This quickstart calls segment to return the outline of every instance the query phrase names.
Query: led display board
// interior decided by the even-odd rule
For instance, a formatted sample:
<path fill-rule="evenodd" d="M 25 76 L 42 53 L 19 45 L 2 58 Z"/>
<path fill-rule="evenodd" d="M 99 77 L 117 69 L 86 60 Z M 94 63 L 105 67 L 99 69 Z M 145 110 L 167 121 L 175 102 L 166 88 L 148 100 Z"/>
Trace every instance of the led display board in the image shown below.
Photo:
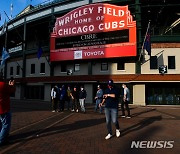
<path fill-rule="evenodd" d="M 97 3 L 83 6 L 72 11 L 63 16 L 56 19 L 55 27 L 53 28 L 53 32 L 51 33 L 50 46 L 50 61 L 59 61 L 81 59 L 109 58 L 117 57 L 136 56 L 136 23 L 133 19 L 131 14 L 127 6 L 119 6 L 107 4 Z"/>

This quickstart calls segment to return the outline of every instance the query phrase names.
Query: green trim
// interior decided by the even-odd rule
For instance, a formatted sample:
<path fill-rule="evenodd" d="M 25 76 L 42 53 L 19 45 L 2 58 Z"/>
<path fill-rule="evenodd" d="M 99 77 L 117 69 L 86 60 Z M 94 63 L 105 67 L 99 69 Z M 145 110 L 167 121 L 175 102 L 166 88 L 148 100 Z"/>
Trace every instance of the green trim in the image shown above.
<path fill-rule="evenodd" d="M 159 42 L 164 42 L 162 43 L 166 42 L 170 42 L 175 43 L 176 42 L 180 42 L 180 35 L 161 35 L 163 36 L 159 35 L 153 35 L 155 36 L 151 36 L 151 41 L 152 43 Z"/>

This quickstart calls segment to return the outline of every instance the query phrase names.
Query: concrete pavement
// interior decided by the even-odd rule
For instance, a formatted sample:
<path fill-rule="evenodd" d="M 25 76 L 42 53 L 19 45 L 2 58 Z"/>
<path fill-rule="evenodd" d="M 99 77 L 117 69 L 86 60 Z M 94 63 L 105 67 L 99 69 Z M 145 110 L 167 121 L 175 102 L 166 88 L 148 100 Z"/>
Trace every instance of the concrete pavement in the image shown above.
<path fill-rule="evenodd" d="M 180 107 L 166 106 L 148 106 L 144 107 L 131 105 L 131 110 L 132 118 L 128 119 L 119 117 L 119 121 L 121 130 L 121 137 L 118 138 L 114 135 L 111 139 L 107 140 L 103 139 L 107 134 L 104 114 L 94 113 L 93 108 L 95 106 L 87 106 L 87 114 L 80 113 L 76 113 L 68 111 L 52 113 L 51 110 L 51 104 L 47 102 L 31 101 L 16 101 L 12 101 L 12 127 L 10 137 L 10 144 L 0 147 L 0 153 L 10 154 L 13 153 L 25 153 L 34 154 L 38 153 L 57 154 L 120 154 L 144 153 L 149 154 L 159 153 L 168 154 L 175 154 L 180 152 L 180 135 L 179 131 L 180 125 Z M 149 148 L 150 143 L 153 147 Z M 114 132 L 115 134 L 115 129 L 113 125 Z M 119 115 L 122 114 L 120 110 Z"/>

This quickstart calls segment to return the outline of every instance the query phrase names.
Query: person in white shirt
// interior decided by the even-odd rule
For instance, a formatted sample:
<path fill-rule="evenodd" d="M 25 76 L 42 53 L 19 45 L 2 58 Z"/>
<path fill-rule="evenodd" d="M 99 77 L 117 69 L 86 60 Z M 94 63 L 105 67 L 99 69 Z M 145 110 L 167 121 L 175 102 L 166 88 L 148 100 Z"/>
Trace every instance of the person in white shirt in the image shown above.
<path fill-rule="evenodd" d="M 129 106 L 130 100 L 130 92 L 126 85 L 127 84 L 122 84 L 122 86 L 124 90 L 123 99 L 121 105 L 122 114 L 121 117 L 131 118 Z M 125 112 L 124 105 L 125 105 L 128 115 L 126 116 L 125 117 Z"/>
<path fill-rule="evenodd" d="M 58 113 L 57 107 L 58 109 L 58 103 L 57 92 L 58 94 L 57 88 L 58 87 L 54 86 L 51 91 L 52 107 L 52 112 L 56 112 L 57 111 Z"/>

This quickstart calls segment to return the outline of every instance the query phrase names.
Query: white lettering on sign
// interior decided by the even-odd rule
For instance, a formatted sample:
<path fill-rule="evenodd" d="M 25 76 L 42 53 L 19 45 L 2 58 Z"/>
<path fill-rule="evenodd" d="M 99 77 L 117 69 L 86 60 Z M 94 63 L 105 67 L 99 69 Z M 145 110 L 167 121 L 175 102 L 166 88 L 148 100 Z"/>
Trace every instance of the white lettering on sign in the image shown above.
<path fill-rule="evenodd" d="M 95 25 L 91 25 L 87 26 L 86 25 L 81 27 L 79 26 L 80 27 L 76 27 L 61 29 L 59 30 L 58 33 L 60 36 L 74 34 L 78 34 L 82 33 L 93 32 L 95 27 L 93 26 Z"/>
<path fill-rule="evenodd" d="M 91 22 L 91 18 L 85 18 L 83 19 L 75 20 L 75 24 L 79 24 Z"/>
<path fill-rule="evenodd" d="M 94 7 L 86 7 L 88 8 L 84 8 L 79 10 L 72 13 L 68 16 L 64 18 L 63 17 L 60 21 L 59 19 L 58 25 L 60 26 L 64 26 L 63 25 L 68 23 L 74 19 L 76 19 L 76 18 L 84 16 L 88 14 L 92 14 L 93 12 Z"/>
<path fill-rule="evenodd" d="M 99 6 L 98 9 L 98 13 L 101 14 L 105 14 L 113 16 L 122 17 L 126 14 L 125 13 L 124 10 L 119 10 L 107 7 Z"/>
<path fill-rule="evenodd" d="M 97 38 L 96 34 L 85 34 L 87 35 L 82 35 L 81 38 L 81 40 L 89 40 Z"/>
<path fill-rule="evenodd" d="M 83 6 L 74 10 L 70 12 L 64 16 L 57 18 L 54 30 L 53 32 L 55 36 L 63 37 L 68 36 L 73 36 L 77 35 L 94 33 L 111 31 L 120 30 L 125 28 L 127 29 L 136 27 L 136 22 L 134 21 L 132 16 L 129 10 L 128 11 L 128 6 L 117 6 L 105 4 L 94 4 L 87 6 Z"/>
<path fill-rule="evenodd" d="M 96 51 L 92 52 L 84 52 L 84 54 L 86 57 L 89 56 L 87 57 L 92 56 L 99 56 L 104 55 L 104 51 Z"/>
<path fill-rule="evenodd" d="M 117 22 L 115 22 L 117 21 L 104 23 L 99 24 L 99 28 L 98 26 L 99 30 L 103 31 L 104 30 L 108 30 L 112 28 L 113 29 L 121 28 L 125 26 L 125 22 L 124 20 Z"/>

